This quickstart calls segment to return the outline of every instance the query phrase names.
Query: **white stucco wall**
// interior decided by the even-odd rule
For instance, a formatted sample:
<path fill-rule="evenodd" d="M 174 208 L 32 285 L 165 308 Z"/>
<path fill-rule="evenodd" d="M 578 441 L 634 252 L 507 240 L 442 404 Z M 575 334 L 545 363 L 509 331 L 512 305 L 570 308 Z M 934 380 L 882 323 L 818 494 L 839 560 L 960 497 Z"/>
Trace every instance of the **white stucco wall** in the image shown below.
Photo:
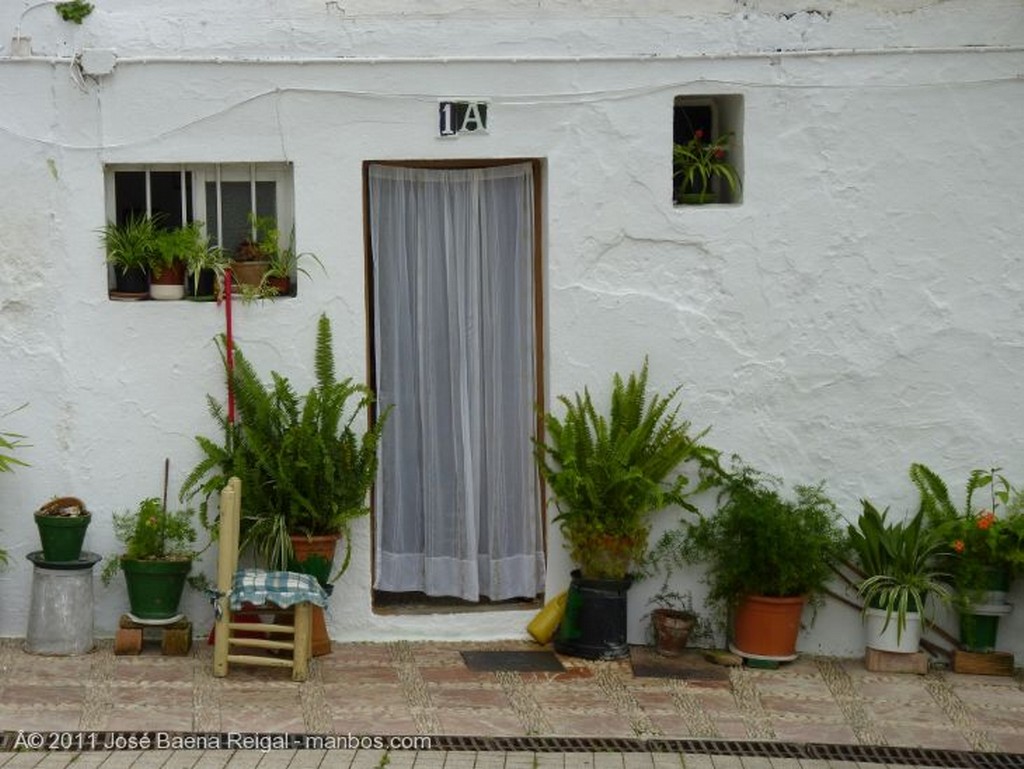
<path fill-rule="evenodd" d="M 171 494 L 197 458 L 193 435 L 214 435 L 203 397 L 220 391 L 220 363 L 212 341 L 224 323 L 214 305 L 110 302 L 97 230 L 104 223 L 103 166 L 107 163 L 289 161 L 294 164 L 297 245 L 322 257 L 329 275 L 302 280 L 299 299 L 237 308 L 235 333 L 257 366 L 285 371 L 300 388 L 310 383 L 314 319 L 324 310 L 333 318 L 340 371 L 365 376 L 362 163 L 369 158 L 544 158 L 547 387 L 551 395 L 588 387 L 603 393 L 613 370 L 631 370 L 649 353 L 652 382 L 661 389 L 683 381 L 686 417 L 712 429 L 710 442 L 794 483 L 824 480 L 847 515 L 855 518 L 861 496 L 903 512 L 916 504 L 906 468 L 921 460 L 959 486 L 973 467 L 996 465 L 1024 484 L 1019 374 L 1024 368 L 1021 253 L 1024 189 L 1024 7 L 1015 0 L 838 0 L 818 3 L 651 0 L 647 2 L 416 2 L 277 0 L 249 3 L 164 1 L 157 12 L 130 0 L 104 0 L 81 27 L 61 22 L 51 8 L 11 2 L 0 7 L 0 284 L 0 410 L 29 403 L 0 427 L 29 435 L 28 468 L 0 477 L 0 539 L 13 558 L 0 580 L 0 636 L 24 636 L 32 580 L 25 554 L 39 547 L 30 513 L 53 494 L 79 495 L 96 514 L 85 546 L 104 555 L 115 550 L 109 515 L 160 491 L 164 457 L 171 458 Z M 744 202 L 737 206 L 674 208 L 669 194 L 672 98 L 689 94 L 735 94 L 743 97 Z M 335 639 L 521 637 L 531 613 L 504 612 L 433 616 L 374 615 L 370 607 L 369 524 L 361 522 L 351 569 L 336 589 L 329 623 Z M 863 644 L 855 611 L 828 604 L 801 643 L 806 650 L 859 655 Z M 488 135 L 437 139 L 437 100 L 481 96 L 492 103 Z M 75 82 L 70 57 L 86 49 L 110 49 L 118 56 L 113 74 Z M 96 584 L 96 633 L 109 636 L 126 604 L 123 588 Z M 568 583 L 569 561 L 551 530 L 548 587 L 552 595 Z M 999 646 L 1024 656 L 1024 611 L 1004 620 Z M 631 640 L 643 638 L 639 620 L 653 583 L 631 591 Z M 210 610 L 192 593 L 186 610 L 201 625 Z M 31 38 L 31 56 L 14 56 L 18 36 Z M 678 584 L 700 590 L 695 572 Z"/>

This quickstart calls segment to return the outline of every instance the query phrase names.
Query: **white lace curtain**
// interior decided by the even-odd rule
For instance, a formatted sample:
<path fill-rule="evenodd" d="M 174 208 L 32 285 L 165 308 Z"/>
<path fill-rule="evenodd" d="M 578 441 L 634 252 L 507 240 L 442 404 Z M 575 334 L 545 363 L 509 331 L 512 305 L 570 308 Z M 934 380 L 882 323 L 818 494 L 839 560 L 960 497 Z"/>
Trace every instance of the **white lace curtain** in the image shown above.
<path fill-rule="evenodd" d="M 534 424 L 533 181 L 530 163 L 483 169 L 423 169 L 374 165 L 369 170 L 371 247 L 373 255 L 377 392 L 380 403 L 394 405 L 383 440 L 376 496 L 376 589 L 386 591 L 421 591 L 433 596 L 453 596 L 469 600 L 532 597 L 543 590 L 544 564 L 536 470 L 532 458 L 531 432 Z"/>

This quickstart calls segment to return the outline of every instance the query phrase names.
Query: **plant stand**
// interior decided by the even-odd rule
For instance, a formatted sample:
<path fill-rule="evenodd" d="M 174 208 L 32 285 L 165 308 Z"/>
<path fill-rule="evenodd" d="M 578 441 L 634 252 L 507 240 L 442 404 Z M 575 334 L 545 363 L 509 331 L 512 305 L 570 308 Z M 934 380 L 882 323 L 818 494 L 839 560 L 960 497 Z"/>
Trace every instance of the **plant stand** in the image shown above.
<path fill-rule="evenodd" d="M 34 551 L 26 556 L 34 565 L 29 617 L 25 648 L 28 653 L 59 656 L 83 654 L 91 651 L 94 645 L 93 632 L 93 568 L 102 558 L 96 553 L 84 552 L 74 561 L 47 561 L 42 551 Z"/>
<path fill-rule="evenodd" d="M 148 637 L 157 636 L 160 642 L 161 654 L 165 656 L 185 656 L 191 651 L 192 637 L 192 623 L 186 618 L 182 617 L 170 623 L 162 624 L 154 624 L 138 622 L 126 614 L 121 616 L 118 630 L 115 636 L 114 655 L 137 655 L 141 653 L 148 632 Z"/>

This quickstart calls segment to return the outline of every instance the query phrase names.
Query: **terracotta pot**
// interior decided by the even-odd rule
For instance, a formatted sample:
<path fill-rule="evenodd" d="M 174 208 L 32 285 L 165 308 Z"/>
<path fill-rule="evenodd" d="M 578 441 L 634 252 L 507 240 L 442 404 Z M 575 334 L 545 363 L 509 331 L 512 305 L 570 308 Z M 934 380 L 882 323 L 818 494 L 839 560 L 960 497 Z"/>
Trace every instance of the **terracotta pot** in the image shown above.
<path fill-rule="evenodd" d="M 285 277 L 268 277 L 266 280 L 266 284 L 276 290 L 275 296 L 284 297 L 290 296 L 292 292 L 291 278 Z"/>
<path fill-rule="evenodd" d="M 680 655 L 685 648 L 696 619 L 692 613 L 666 608 L 659 608 L 651 611 L 651 620 L 654 633 L 655 649 L 659 655 L 672 657 Z"/>
<path fill-rule="evenodd" d="M 741 655 L 780 659 L 793 659 L 796 655 L 796 643 L 800 628 L 802 611 L 806 601 L 806 596 L 788 597 L 746 596 L 739 602 L 734 611 L 733 632 L 734 651 Z"/>
<path fill-rule="evenodd" d="M 317 577 L 321 584 L 327 587 L 331 574 L 335 552 L 340 539 L 340 535 L 321 535 L 309 537 L 299 534 L 292 534 L 291 539 L 295 557 L 289 565 L 290 570 L 311 574 Z M 331 645 L 322 607 L 312 606 L 312 656 L 322 656 L 331 652 Z"/>
<path fill-rule="evenodd" d="M 244 285 L 259 286 L 265 273 L 269 266 L 269 262 L 265 261 L 237 261 L 231 263 L 231 270 L 234 282 L 238 285 Z"/>

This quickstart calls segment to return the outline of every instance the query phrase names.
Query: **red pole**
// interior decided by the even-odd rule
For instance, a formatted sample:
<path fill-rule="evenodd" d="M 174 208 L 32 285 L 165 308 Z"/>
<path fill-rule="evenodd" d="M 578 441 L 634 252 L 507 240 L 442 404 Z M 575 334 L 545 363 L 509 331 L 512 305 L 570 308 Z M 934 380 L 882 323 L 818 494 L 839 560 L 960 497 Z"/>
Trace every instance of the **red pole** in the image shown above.
<path fill-rule="evenodd" d="M 233 373 L 234 367 L 233 344 L 232 297 L 232 275 L 230 268 L 225 270 L 224 278 L 225 286 L 225 310 L 226 332 L 226 364 L 228 376 L 227 404 L 228 410 L 227 416 L 230 425 L 235 423 L 235 405 L 233 387 Z"/>

